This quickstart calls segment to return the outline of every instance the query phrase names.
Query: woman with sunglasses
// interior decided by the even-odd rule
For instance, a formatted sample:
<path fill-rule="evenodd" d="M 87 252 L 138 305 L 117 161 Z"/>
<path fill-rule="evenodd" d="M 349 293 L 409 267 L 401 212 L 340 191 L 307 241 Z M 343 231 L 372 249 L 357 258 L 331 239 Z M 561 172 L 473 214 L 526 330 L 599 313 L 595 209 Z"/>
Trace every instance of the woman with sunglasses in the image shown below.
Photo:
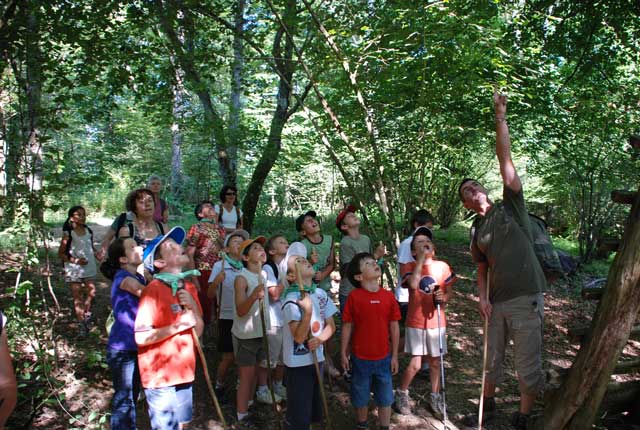
<path fill-rule="evenodd" d="M 221 190 L 219 195 L 221 203 L 215 206 L 215 210 L 219 215 L 219 224 L 225 229 L 226 235 L 238 229 L 243 229 L 242 211 L 237 206 L 237 189 L 233 186 L 229 185 L 225 185 Z"/>

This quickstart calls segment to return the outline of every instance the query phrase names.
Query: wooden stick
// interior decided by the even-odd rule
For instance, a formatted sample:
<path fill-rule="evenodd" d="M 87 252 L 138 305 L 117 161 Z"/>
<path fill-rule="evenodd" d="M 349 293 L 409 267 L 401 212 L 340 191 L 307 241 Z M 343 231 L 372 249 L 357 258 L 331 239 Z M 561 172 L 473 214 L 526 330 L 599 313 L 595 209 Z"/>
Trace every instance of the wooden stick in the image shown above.
<path fill-rule="evenodd" d="M 227 429 L 227 425 L 223 414 L 217 398 L 214 391 L 211 381 L 205 356 L 197 334 L 195 328 L 196 327 L 192 327 L 192 336 L 198 352 L 203 367 L 205 378 L 210 395 L 213 401 L 215 407 L 224 429 Z"/>
<path fill-rule="evenodd" d="M 276 401 L 271 372 L 272 372 L 269 348 L 269 345 L 266 328 L 266 323 L 264 307 L 264 299 L 259 299 L 258 303 L 259 307 L 262 330 L 262 338 L 266 354 L 267 368 L 267 377 L 268 385 L 271 396 L 273 408 L 276 417 L 282 429 L 283 420 Z M 263 288 L 265 288 L 265 283 L 260 275 L 260 282 Z M 264 294 L 267 294 L 266 290 Z"/>
<path fill-rule="evenodd" d="M 483 335 L 484 339 L 483 344 L 483 358 L 482 377 L 480 399 L 479 405 L 478 424 L 478 430 L 481 430 L 482 426 L 483 415 L 484 393 L 486 378 L 487 357 L 488 347 L 488 330 L 489 318 L 485 316 L 484 321 L 484 328 Z M 489 300 L 490 278 L 489 273 L 490 275 L 489 269 L 487 269 L 487 274 L 485 292 L 487 303 Z"/>
<path fill-rule="evenodd" d="M 327 429 L 332 429 L 327 400 L 325 391 L 324 390 L 322 374 L 321 374 L 317 357 L 316 350 L 311 351 L 313 362 L 315 369 L 322 401 L 325 413 L 325 418 L 327 425 Z M 304 285 L 302 276 L 299 265 L 296 261 L 295 265 L 296 275 L 297 276 L 300 294 L 300 299 L 303 299 L 306 293 L 304 290 Z M 310 331 L 308 337 L 309 339 L 313 336 Z"/>

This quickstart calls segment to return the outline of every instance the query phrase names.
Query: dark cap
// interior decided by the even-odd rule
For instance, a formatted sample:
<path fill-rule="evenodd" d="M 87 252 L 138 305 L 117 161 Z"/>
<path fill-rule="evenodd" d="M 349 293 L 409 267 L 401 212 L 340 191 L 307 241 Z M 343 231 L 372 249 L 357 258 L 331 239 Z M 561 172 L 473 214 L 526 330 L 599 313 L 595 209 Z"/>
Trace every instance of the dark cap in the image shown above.
<path fill-rule="evenodd" d="M 348 213 L 355 213 L 357 209 L 356 208 L 356 207 L 352 205 L 348 205 L 343 209 L 341 210 L 336 219 L 336 226 L 340 231 L 342 222 Z"/>
<path fill-rule="evenodd" d="M 311 210 L 303 214 L 298 217 L 295 222 L 296 227 L 296 231 L 300 232 L 302 230 L 302 226 L 307 216 L 311 217 L 315 219 L 317 217 L 317 213 L 315 211 Z"/>
<path fill-rule="evenodd" d="M 416 228 L 413 233 L 413 237 L 420 235 L 426 235 L 431 240 L 433 240 L 433 235 L 432 230 L 425 226 L 421 226 L 421 227 Z"/>

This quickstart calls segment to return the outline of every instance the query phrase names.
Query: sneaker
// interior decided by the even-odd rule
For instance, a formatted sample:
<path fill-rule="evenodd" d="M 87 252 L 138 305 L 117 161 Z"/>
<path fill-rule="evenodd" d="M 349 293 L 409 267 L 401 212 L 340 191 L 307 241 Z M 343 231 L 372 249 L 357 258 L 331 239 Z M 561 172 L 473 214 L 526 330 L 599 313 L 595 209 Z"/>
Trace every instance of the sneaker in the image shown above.
<path fill-rule="evenodd" d="M 268 404 L 270 405 L 273 404 L 271 393 L 268 389 L 258 389 L 257 392 L 256 396 L 256 400 L 261 403 Z M 280 403 L 283 399 L 274 391 L 274 395 L 276 403 Z"/>
<path fill-rule="evenodd" d="M 444 403 L 440 393 L 431 393 L 430 398 L 428 404 L 434 417 L 439 420 L 442 420 L 444 417 Z"/>
<path fill-rule="evenodd" d="M 408 392 L 403 392 L 397 389 L 395 395 L 395 400 L 392 406 L 394 410 L 398 413 L 402 415 L 407 415 L 411 414 L 410 399 Z"/>
<path fill-rule="evenodd" d="M 274 384 L 274 389 L 276 396 L 278 396 L 283 400 L 287 401 L 287 396 L 286 387 L 280 383 L 278 384 Z"/>
<path fill-rule="evenodd" d="M 352 378 L 352 374 L 347 370 L 345 370 L 342 376 L 343 376 L 343 379 L 348 383 L 350 383 Z"/>
<path fill-rule="evenodd" d="M 485 396 L 483 404 L 483 424 L 487 423 L 494 419 L 496 415 L 496 405 L 495 398 L 492 397 L 486 398 Z M 478 411 L 464 417 L 462 421 L 465 426 L 470 427 L 477 427 L 479 423 Z"/>
<path fill-rule="evenodd" d="M 260 428 L 257 424 L 250 416 L 246 416 L 241 420 L 238 421 L 236 426 L 235 428 L 239 430 L 260 430 Z"/>
<path fill-rule="evenodd" d="M 526 430 L 527 428 L 527 423 L 529 419 L 530 415 L 521 413 L 522 412 L 517 411 L 513 413 L 511 420 L 511 428 L 519 430 Z"/>

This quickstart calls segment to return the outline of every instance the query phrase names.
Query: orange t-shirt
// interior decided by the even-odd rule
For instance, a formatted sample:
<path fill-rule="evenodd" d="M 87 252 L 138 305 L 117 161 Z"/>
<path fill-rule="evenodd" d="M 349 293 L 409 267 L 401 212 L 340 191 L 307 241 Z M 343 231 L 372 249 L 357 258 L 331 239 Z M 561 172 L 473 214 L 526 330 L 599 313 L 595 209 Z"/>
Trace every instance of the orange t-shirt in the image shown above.
<path fill-rule="evenodd" d="M 173 386 L 194 381 L 196 362 L 192 330 L 188 329 L 156 343 L 138 347 L 138 360 L 142 386 L 146 388 L 157 388 Z M 176 322 L 183 310 L 178 301 L 177 295 L 173 297 L 171 287 L 159 280 L 153 280 L 142 292 L 135 324 L 136 328 L 142 327 L 159 328 L 171 325 Z M 191 282 L 185 281 L 185 288 L 193 297 L 202 313 L 197 296 L 197 290 Z"/>
<path fill-rule="evenodd" d="M 409 303 L 405 325 L 412 328 L 427 329 L 438 328 L 437 314 L 433 299 L 433 294 L 428 294 L 419 289 L 414 290 L 409 287 Z M 457 279 L 456 275 L 452 272 L 448 264 L 442 261 L 435 260 L 430 264 L 422 266 L 422 283 L 429 285 L 437 284 L 441 288 L 445 288 L 449 289 Z M 403 280 L 408 278 L 408 275 L 414 271 L 416 264 L 414 261 L 403 265 L 403 273 L 401 273 Z M 441 307 L 440 323 L 441 327 L 446 327 L 446 321 L 444 313 Z"/>

